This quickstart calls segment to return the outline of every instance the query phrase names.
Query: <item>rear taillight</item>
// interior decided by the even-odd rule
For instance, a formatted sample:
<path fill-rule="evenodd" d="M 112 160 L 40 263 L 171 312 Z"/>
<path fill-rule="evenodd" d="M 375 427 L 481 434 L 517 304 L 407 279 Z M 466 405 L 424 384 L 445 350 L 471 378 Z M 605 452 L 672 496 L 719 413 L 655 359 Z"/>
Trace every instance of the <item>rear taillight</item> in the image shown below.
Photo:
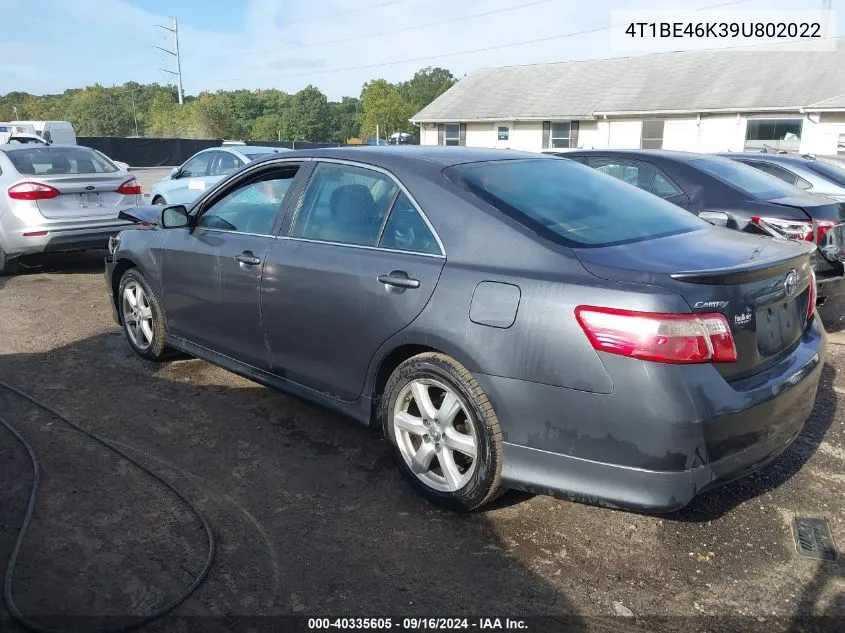
<path fill-rule="evenodd" d="M 580 306 L 575 309 L 576 318 L 593 346 L 597 350 L 656 362 L 677 363 L 733 362 L 737 359 L 736 350 L 728 322 L 724 316 L 718 313 L 696 314 L 670 314 L 627 311 L 603 307 Z"/>
<path fill-rule="evenodd" d="M 10 198 L 17 200 L 35 201 L 40 200 L 51 199 L 57 197 L 61 193 L 55 188 L 45 184 L 32 181 L 25 181 L 27 182 L 18 183 L 10 187 L 7 192 Z"/>
<path fill-rule="evenodd" d="M 796 220 L 756 216 L 751 218 L 752 223 L 766 233 L 775 237 L 814 242 L 818 244 L 822 243 L 828 231 L 837 226 L 838 222 L 827 220 L 817 220 L 815 224 L 815 233 L 813 220 Z"/>
<path fill-rule="evenodd" d="M 808 296 L 807 319 L 809 320 L 815 312 L 815 308 L 817 299 L 817 284 L 815 272 L 811 269 L 810 272 L 810 281 L 808 291 Z"/>
<path fill-rule="evenodd" d="M 118 187 L 117 192 L 124 195 L 139 195 L 142 193 L 142 189 L 137 180 L 133 177 L 123 183 Z"/>

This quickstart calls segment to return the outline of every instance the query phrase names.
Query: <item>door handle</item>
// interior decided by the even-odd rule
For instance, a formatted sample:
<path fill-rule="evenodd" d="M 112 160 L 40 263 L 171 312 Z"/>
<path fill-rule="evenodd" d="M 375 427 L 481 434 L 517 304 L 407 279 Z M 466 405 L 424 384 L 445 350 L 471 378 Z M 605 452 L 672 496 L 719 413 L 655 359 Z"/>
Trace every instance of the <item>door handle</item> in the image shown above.
<path fill-rule="evenodd" d="M 261 258 L 255 257 L 251 251 L 245 251 L 240 255 L 236 256 L 234 259 L 241 264 L 252 266 L 257 265 L 261 263 Z"/>
<path fill-rule="evenodd" d="M 419 280 L 410 278 L 405 271 L 393 271 L 387 275 L 378 275 L 377 280 L 381 283 L 390 286 L 407 289 L 415 289 L 420 287 L 420 283 Z"/>

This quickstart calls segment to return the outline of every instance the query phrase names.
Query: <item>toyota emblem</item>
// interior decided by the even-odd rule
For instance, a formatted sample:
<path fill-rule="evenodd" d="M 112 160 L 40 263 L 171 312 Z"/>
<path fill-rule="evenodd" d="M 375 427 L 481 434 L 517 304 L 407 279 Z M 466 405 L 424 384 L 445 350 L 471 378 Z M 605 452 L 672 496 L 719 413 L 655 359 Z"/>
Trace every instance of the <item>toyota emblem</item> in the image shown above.
<path fill-rule="evenodd" d="M 798 276 L 797 272 L 793 268 L 786 276 L 784 282 L 784 287 L 786 295 L 790 297 L 794 295 L 797 288 L 798 282 Z"/>

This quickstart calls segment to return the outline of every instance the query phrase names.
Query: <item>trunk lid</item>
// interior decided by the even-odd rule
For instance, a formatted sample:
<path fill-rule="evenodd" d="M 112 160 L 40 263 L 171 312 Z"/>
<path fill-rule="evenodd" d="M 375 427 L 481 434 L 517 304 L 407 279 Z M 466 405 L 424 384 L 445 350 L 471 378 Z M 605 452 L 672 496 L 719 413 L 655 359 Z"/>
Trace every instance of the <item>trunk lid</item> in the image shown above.
<path fill-rule="evenodd" d="M 773 365 L 794 348 L 805 329 L 811 276 L 810 257 L 815 248 L 812 244 L 750 235 L 732 230 L 714 227 L 661 238 L 605 247 L 572 249 L 588 272 L 604 279 L 654 285 L 681 295 L 694 313 L 722 313 L 728 320 L 737 350 L 737 361 L 733 363 L 715 363 L 716 368 L 727 378 L 736 379 L 746 377 Z"/>
<path fill-rule="evenodd" d="M 41 214 L 47 219 L 116 218 L 121 209 L 137 205 L 141 202 L 140 196 L 119 194 L 116 190 L 125 182 L 130 179 L 131 175 L 121 172 L 61 175 L 39 175 L 31 179 L 55 188 L 61 193 L 54 198 L 38 200 L 38 207 Z"/>

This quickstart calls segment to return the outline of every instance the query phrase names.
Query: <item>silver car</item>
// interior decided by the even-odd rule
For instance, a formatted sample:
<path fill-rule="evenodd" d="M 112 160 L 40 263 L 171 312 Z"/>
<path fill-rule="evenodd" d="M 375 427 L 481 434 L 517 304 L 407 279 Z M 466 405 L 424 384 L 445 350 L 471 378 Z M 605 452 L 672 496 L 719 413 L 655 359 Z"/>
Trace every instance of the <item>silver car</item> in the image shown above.
<path fill-rule="evenodd" d="M 822 157 L 817 158 L 810 155 L 754 153 L 723 153 L 722 156 L 736 160 L 765 172 L 808 192 L 833 198 L 841 202 L 845 200 L 845 169 L 841 163 Z"/>
<path fill-rule="evenodd" d="M 153 187 L 151 194 L 152 203 L 158 205 L 182 204 L 189 205 L 197 199 L 204 191 L 250 162 L 273 153 L 291 151 L 286 148 L 242 145 L 235 146 L 228 145 L 217 148 L 212 148 L 200 151 L 182 165 L 173 169 L 168 176 Z"/>
<path fill-rule="evenodd" d="M 130 173 L 122 170 L 102 155 L 86 147 L 65 145 L 7 145 L 0 145 L 0 275 L 16 273 L 20 256 L 51 251 L 68 251 L 107 247 L 109 238 L 128 226 L 126 222 L 117 218 L 121 210 L 136 206 L 142 202 L 140 185 Z"/>

